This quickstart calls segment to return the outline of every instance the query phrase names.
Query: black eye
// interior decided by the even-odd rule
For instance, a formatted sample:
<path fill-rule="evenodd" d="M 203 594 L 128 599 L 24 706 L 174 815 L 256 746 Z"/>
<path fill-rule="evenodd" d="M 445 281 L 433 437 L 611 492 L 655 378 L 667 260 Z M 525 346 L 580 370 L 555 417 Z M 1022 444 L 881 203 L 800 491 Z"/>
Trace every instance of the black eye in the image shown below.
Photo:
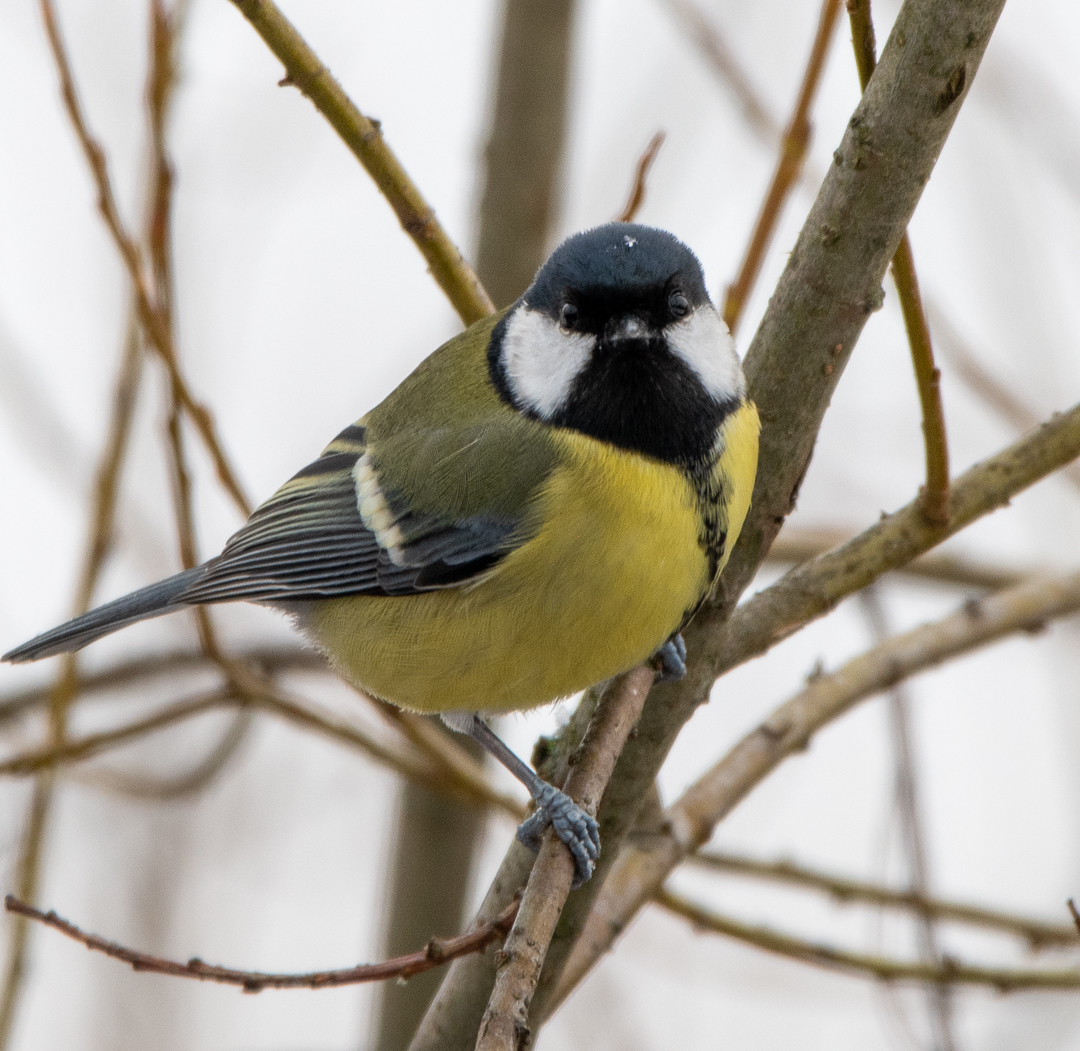
<path fill-rule="evenodd" d="M 690 311 L 690 304 L 685 294 L 680 291 L 674 291 L 669 295 L 668 306 L 670 312 L 674 317 L 679 318 L 685 317 Z"/>
<path fill-rule="evenodd" d="M 578 308 L 572 303 L 568 302 L 563 305 L 560 314 L 560 325 L 566 329 L 573 329 L 578 321 L 579 313 Z"/>

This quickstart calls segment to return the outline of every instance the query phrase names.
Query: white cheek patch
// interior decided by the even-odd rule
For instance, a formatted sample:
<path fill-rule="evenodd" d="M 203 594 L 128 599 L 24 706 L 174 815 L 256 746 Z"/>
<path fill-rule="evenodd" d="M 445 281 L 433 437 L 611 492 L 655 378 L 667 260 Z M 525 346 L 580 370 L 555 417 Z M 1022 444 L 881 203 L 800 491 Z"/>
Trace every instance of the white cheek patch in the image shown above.
<path fill-rule="evenodd" d="M 595 347 L 595 336 L 566 332 L 553 320 L 545 315 L 527 308 L 520 308 L 511 316 L 503 337 L 501 353 L 507 385 L 517 404 L 537 413 L 542 419 L 550 419 L 565 402 L 576 378 L 588 363 Z"/>
<path fill-rule="evenodd" d="M 706 304 L 697 308 L 688 318 L 666 327 L 665 334 L 670 351 L 695 372 L 705 390 L 717 401 L 726 401 L 742 397 L 745 392 L 745 382 L 740 364 L 734 348 L 734 342 L 724 322 L 712 306 Z"/>

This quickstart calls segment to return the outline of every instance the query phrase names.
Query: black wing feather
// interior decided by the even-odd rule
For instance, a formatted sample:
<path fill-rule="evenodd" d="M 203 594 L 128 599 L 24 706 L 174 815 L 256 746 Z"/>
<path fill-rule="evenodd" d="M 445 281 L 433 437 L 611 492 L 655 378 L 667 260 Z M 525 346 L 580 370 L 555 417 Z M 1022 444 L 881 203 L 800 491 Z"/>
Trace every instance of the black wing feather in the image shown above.
<path fill-rule="evenodd" d="M 245 526 L 229 541 L 221 555 L 207 563 L 201 576 L 182 593 L 182 601 L 198 604 L 242 600 L 288 605 L 293 602 L 357 595 L 401 596 L 461 585 L 492 568 L 513 546 L 517 523 L 479 516 L 453 522 L 411 511 L 400 493 L 385 494 L 404 540 L 395 562 L 360 518 L 352 470 L 364 450 L 354 433 L 363 430 L 354 426 L 339 436 L 322 457 L 293 477 L 277 494 L 255 511 Z"/>

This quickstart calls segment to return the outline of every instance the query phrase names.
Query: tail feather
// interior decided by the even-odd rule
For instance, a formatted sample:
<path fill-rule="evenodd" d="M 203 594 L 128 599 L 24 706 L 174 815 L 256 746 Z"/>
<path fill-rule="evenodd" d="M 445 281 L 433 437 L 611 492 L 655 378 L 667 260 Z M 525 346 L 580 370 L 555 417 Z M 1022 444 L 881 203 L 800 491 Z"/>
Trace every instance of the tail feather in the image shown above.
<path fill-rule="evenodd" d="M 0 661 L 15 663 L 29 662 L 60 653 L 73 652 L 102 637 L 133 623 L 172 612 L 187 605 L 180 596 L 204 573 L 204 567 L 196 567 L 139 590 L 94 609 L 34 638 L 0 657 Z"/>

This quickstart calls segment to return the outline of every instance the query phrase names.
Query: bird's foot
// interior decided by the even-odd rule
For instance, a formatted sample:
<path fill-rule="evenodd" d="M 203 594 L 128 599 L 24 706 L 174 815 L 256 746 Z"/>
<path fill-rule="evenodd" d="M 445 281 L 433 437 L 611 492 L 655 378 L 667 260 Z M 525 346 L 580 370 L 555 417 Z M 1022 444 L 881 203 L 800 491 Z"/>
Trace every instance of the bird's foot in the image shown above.
<path fill-rule="evenodd" d="M 542 833 L 550 823 L 561 841 L 569 848 L 576 868 L 571 889 L 577 888 L 591 877 L 600 849 L 598 825 L 595 820 L 564 793 L 546 782 L 540 781 L 532 794 L 536 804 L 536 811 L 520 825 L 517 832 L 517 839 L 535 853 L 539 850 Z"/>
<path fill-rule="evenodd" d="M 658 671 L 656 682 L 661 683 L 674 682 L 682 679 L 687 675 L 686 656 L 687 651 L 685 643 L 680 633 L 675 633 L 657 652 L 653 657 L 650 663 Z"/>

